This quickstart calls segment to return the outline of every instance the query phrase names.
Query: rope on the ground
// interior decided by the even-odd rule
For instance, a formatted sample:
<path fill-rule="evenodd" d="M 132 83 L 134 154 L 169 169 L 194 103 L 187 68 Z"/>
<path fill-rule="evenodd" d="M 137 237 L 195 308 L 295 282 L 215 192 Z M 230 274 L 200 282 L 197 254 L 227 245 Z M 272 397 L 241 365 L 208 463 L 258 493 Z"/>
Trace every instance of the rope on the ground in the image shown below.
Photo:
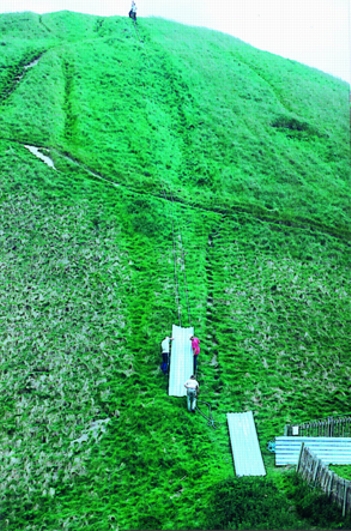
<path fill-rule="evenodd" d="M 175 237 L 175 229 L 174 224 L 173 213 L 171 214 L 172 236 L 173 248 L 174 270 L 175 293 L 176 304 L 180 326 L 182 326 L 182 314 L 180 302 L 179 287 L 178 277 L 177 272 L 177 255 Z M 165 200 L 167 202 L 166 190 L 164 185 L 162 185 L 162 189 Z"/>
<path fill-rule="evenodd" d="M 174 216 L 173 213 L 171 218 L 172 226 L 173 246 L 175 269 L 175 279 L 177 294 L 176 299 L 177 303 L 180 326 L 182 326 L 182 320 L 181 315 L 182 313 L 180 301 L 180 295 L 179 280 L 177 272 L 177 257 L 176 234 L 176 230 L 174 220 Z M 185 293 L 187 309 L 188 321 L 188 325 L 191 326 L 191 322 L 189 300 L 188 286 L 187 281 L 186 272 L 185 257 L 183 241 L 180 226 L 177 221 L 177 232 L 179 236 L 181 245 L 181 253 L 183 264 L 182 272 L 183 276 L 183 281 Z M 169 189 L 168 192 L 168 198 L 171 202 L 174 211 L 174 199 Z M 166 189 L 165 184 L 162 184 L 164 198 L 167 201 Z"/>
<path fill-rule="evenodd" d="M 186 300 L 187 307 L 188 321 L 188 326 L 191 326 L 191 318 L 190 314 L 189 297 L 188 286 L 186 272 L 186 268 L 185 257 L 182 233 L 179 222 L 177 220 L 177 230 L 179 235 L 181 246 L 181 252 L 183 264 L 183 278 Z M 174 199 L 172 194 L 170 190 L 169 191 L 169 196 L 173 206 L 174 208 Z"/>
<path fill-rule="evenodd" d="M 202 412 L 198 406 L 198 404 L 196 408 L 197 410 L 200 414 L 202 416 L 207 420 L 208 425 L 214 429 L 218 429 L 219 426 L 218 425 L 219 423 L 214 421 L 212 413 L 211 406 L 209 403 L 205 402 L 202 402 L 208 406 L 208 416 L 207 416 Z"/>
<path fill-rule="evenodd" d="M 137 39 L 143 46 L 144 51 L 146 55 L 146 60 L 149 61 L 147 50 L 146 46 L 145 48 L 145 43 L 141 36 L 137 22 L 132 19 L 132 23 L 134 30 L 134 34 Z M 148 66 L 150 66 L 149 63 Z M 129 25 L 128 28 L 129 30 Z"/>
<path fill-rule="evenodd" d="M 180 289 L 179 276 L 177 272 L 177 255 L 176 236 L 175 238 L 176 231 L 173 213 L 171 217 L 173 244 L 174 266 L 175 290 L 176 294 L 175 294 L 179 323 L 182 328 L 182 309 L 180 293 Z M 177 231 L 179 235 L 181 247 L 181 256 L 183 264 L 182 271 L 186 302 L 188 321 L 188 326 L 191 326 L 191 320 L 189 300 L 189 293 L 186 272 L 184 247 L 181 230 L 177 220 Z M 132 20 L 135 35 L 143 46 L 144 42 L 141 38 L 139 29 L 135 20 Z M 165 184 L 161 182 L 163 195 L 166 201 L 167 201 L 166 189 Z M 170 190 L 168 188 L 168 195 L 173 207 L 174 207 L 174 199 Z M 144 45 L 144 51 L 146 54 L 146 58 L 148 62 L 147 48 Z"/>
<path fill-rule="evenodd" d="M 133 25 L 136 35 L 139 40 L 141 44 L 144 44 L 144 41 L 141 39 L 139 29 L 138 29 L 136 21 L 133 20 Z"/>

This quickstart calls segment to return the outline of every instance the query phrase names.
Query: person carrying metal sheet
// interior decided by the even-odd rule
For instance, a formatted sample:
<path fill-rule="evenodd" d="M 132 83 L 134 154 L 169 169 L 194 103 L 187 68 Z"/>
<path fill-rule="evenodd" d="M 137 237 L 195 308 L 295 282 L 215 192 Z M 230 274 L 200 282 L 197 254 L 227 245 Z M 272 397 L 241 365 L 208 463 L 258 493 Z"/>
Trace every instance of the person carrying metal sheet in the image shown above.
<path fill-rule="evenodd" d="M 187 407 L 189 412 L 191 412 L 195 413 L 196 405 L 196 398 L 199 392 L 199 384 L 196 379 L 194 375 L 192 375 L 189 380 L 185 382 L 184 386 L 187 390 Z"/>
<path fill-rule="evenodd" d="M 195 336 L 191 336 L 190 339 L 193 352 L 194 374 L 196 374 L 196 372 L 198 356 L 200 353 L 200 339 Z"/>
<path fill-rule="evenodd" d="M 169 343 L 175 339 L 166 335 L 165 337 L 161 343 L 162 359 L 161 369 L 164 374 L 167 374 L 169 370 L 169 365 L 170 347 L 171 343 Z"/>

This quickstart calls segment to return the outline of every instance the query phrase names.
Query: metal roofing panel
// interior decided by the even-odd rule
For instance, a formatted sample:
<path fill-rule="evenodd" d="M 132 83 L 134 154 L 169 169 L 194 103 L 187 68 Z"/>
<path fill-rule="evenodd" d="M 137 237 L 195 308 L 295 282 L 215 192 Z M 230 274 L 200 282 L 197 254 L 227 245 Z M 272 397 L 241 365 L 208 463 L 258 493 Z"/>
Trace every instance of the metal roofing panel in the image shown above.
<path fill-rule="evenodd" d="M 351 464 L 351 437 L 344 438 L 340 437 L 312 437 L 282 436 L 275 438 L 275 462 L 276 466 L 281 466 L 290 464 L 294 465 L 298 463 L 299 455 L 302 442 L 304 442 L 306 446 L 312 450 L 315 455 L 321 459 L 323 463 L 339 465 L 346 464 Z"/>
<path fill-rule="evenodd" d="M 172 344 L 170 361 L 169 384 L 169 395 L 174 396 L 186 396 L 186 391 L 184 384 L 190 377 L 193 373 L 193 356 L 190 338 L 194 333 L 193 327 L 185 328 L 173 325 L 172 330 L 172 336 L 174 340 Z"/>
<path fill-rule="evenodd" d="M 231 442 L 232 451 L 235 469 L 237 476 L 261 476 L 266 474 L 264 465 L 258 440 L 252 410 L 244 413 L 227 413 L 227 419 Z"/>

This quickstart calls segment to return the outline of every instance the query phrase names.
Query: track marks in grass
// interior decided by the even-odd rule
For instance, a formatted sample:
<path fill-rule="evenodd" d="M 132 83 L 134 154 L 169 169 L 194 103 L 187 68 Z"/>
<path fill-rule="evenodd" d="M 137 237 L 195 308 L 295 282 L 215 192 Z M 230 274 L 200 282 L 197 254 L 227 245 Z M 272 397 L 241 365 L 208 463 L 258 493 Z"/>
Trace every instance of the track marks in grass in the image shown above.
<path fill-rule="evenodd" d="M 98 35 L 99 34 L 103 31 L 103 27 L 104 25 L 105 19 L 101 18 L 97 18 L 95 27 L 95 31 Z"/>
<path fill-rule="evenodd" d="M 97 179 L 106 182 L 104 183 L 109 183 L 112 187 L 116 187 L 120 186 L 120 182 L 113 181 L 107 178 L 101 174 L 96 172 L 85 164 L 66 152 L 62 152 L 55 148 L 53 148 L 53 152 L 59 157 L 64 159 L 74 166 L 79 168 L 95 179 Z M 127 190 L 131 188 L 125 187 Z"/>
<path fill-rule="evenodd" d="M 138 92 L 134 102 L 123 79 L 130 71 L 130 55 L 126 53 L 122 62 L 122 38 L 96 43 L 96 19 L 62 14 L 50 17 L 55 30 L 71 23 L 63 38 L 76 38 L 75 50 L 79 50 L 78 36 L 92 32 L 78 61 L 71 61 L 78 71 L 69 93 L 79 96 L 92 79 L 81 114 L 92 111 L 97 66 L 101 67 L 101 91 L 96 99 L 96 113 L 83 132 L 98 140 L 95 147 L 104 164 L 83 150 L 84 135 L 74 147 L 60 131 L 50 143 L 58 146 L 66 138 L 62 151 L 74 153 L 75 161 L 82 160 L 80 167 L 57 160 L 61 169 L 55 175 L 14 143 L 0 162 L 4 189 L 8 189 L 0 249 L 5 255 L 0 271 L 9 293 L 3 294 L 8 327 L 1 357 L 5 368 L 0 397 L 7 431 L 0 434 L 3 446 L 13 445 L 1 476 L 12 475 L 4 513 L 14 520 L 14 528 L 114 527 L 136 529 L 151 526 L 182 529 L 190 522 L 202 529 L 198 508 L 221 476 L 232 474 L 232 467 L 221 468 L 221 455 L 229 455 L 227 433 L 206 429 L 204 421 L 196 415 L 187 417 L 184 401 L 168 399 L 163 379 L 158 375 L 160 335 L 169 330 L 175 316 L 170 253 L 171 221 L 160 192 L 155 157 L 163 161 L 161 177 L 171 184 L 176 212 L 183 222 L 192 315 L 200 337 L 204 339 L 200 365 L 202 395 L 222 411 L 254 409 L 263 446 L 288 420 L 297 421 L 345 410 L 350 399 L 347 324 L 350 279 L 347 234 L 338 241 L 329 235 L 332 217 L 326 217 L 322 206 L 302 195 L 305 211 L 285 213 L 271 199 L 282 192 L 274 187 L 264 189 L 265 208 L 244 195 L 236 196 L 244 180 L 231 188 L 221 187 L 222 171 L 233 181 L 232 158 L 222 158 L 233 149 L 230 128 L 224 129 L 231 92 L 231 73 L 221 78 L 222 113 L 213 110 L 213 119 L 200 123 L 212 107 L 209 83 L 196 100 L 196 82 L 190 90 L 189 78 L 200 76 L 198 44 L 204 45 L 203 37 L 191 36 L 195 60 L 188 78 L 182 65 L 184 81 L 163 79 L 162 65 L 168 62 L 147 57 L 154 69 L 153 74 L 140 47 L 132 43 L 133 72 L 132 85 Z M 51 108 L 48 131 L 59 127 L 53 117 L 62 111 L 62 101 L 54 109 L 40 92 L 41 107 L 33 103 L 28 123 L 38 116 L 38 131 Z M 57 79 L 63 92 L 62 60 L 48 62 L 30 74 L 49 77 L 57 95 Z M 151 103 L 145 107 L 147 120 L 137 129 L 135 102 L 143 106 L 145 90 L 160 81 L 165 91 L 161 98 L 158 85 Z M 97 446 L 93 439 L 69 445 L 89 431 L 93 420 L 111 419 Z M 205 139 L 214 152 L 220 173 L 210 196 L 212 151 L 202 158 Z M 179 136 L 164 131 L 151 147 L 151 138 L 163 124 L 167 115 Z M 171 89 L 178 83 L 179 93 L 189 91 L 193 101 L 182 100 L 180 111 Z M 187 168 L 182 156 L 196 157 L 192 178 L 175 170 Z M 127 96 L 117 110 L 115 72 L 123 71 L 118 99 Z M 116 155 L 127 137 L 126 148 L 119 171 L 115 167 Z M 117 189 L 102 181 L 121 176 L 125 186 Z M 175 48 L 171 74 L 178 75 L 179 48 Z M 113 152 L 110 145 L 111 131 L 120 133 Z M 216 395 L 214 375 L 220 371 L 221 391 Z M 88 58 L 87 77 L 79 84 L 79 75 Z M 161 99 L 172 111 L 156 113 Z M 188 29 L 181 26 L 178 37 L 183 45 Z M 213 123 L 219 124 L 220 142 L 215 140 Z M 230 99 L 236 111 L 245 101 Z M 316 207 L 316 225 L 308 219 Z M 26 112 L 18 100 L 18 116 Z M 253 178 L 249 190 L 260 189 Z M 245 150 L 253 146 L 245 136 Z M 103 101 L 104 120 L 98 104 Z M 203 101 L 202 116 L 196 112 Z M 173 147 L 182 146 L 181 156 Z M 200 180 L 194 195 L 195 178 Z M 124 123 L 120 113 L 126 108 Z"/>
<path fill-rule="evenodd" d="M 39 18 L 39 22 L 45 29 L 49 34 L 52 33 L 52 30 L 44 23 L 43 18 L 40 14 Z"/>
<path fill-rule="evenodd" d="M 213 247 L 215 244 L 215 240 L 214 236 L 218 236 L 218 229 L 213 229 L 208 237 L 206 253 L 206 275 L 207 295 L 206 318 L 206 328 L 207 334 L 206 339 L 208 346 L 208 350 L 207 354 L 211 357 L 210 365 L 212 369 L 213 384 L 212 386 L 216 395 L 220 395 L 222 389 L 223 383 L 221 380 L 221 356 L 219 344 L 216 334 L 217 319 L 214 319 L 215 315 L 215 305 L 213 288 L 214 289 L 213 271 L 214 267 L 213 254 Z"/>
<path fill-rule="evenodd" d="M 74 97 L 72 93 L 74 85 L 74 78 L 76 74 L 75 68 L 73 64 L 73 58 L 67 53 L 63 59 L 63 68 L 65 79 L 65 86 L 64 105 L 65 115 L 64 136 L 67 141 L 71 143 L 73 142 L 76 134 L 77 121 L 78 117 L 74 114 Z"/>
<path fill-rule="evenodd" d="M 35 66 L 45 52 L 33 54 L 31 58 L 27 57 L 23 58 L 19 63 L 7 68 L 7 75 L 5 79 L 2 83 L 2 86 L 0 96 L 0 105 L 5 103 L 12 94 L 16 89 L 18 85 L 23 79 L 29 69 Z"/>
<path fill-rule="evenodd" d="M 259 67 L 254 67 L 241 56 L 240 61 L 245 64 L 246 67 L 256 76 L 261 80 L 262 80 L 264 85 L 266 85 L 273 94 L 275 98 L 286 111 L 291 112 L 291 108 L 289 107 L 289 103 L 284 99 L 282 97 L 280 93 L 272 82 L 265 74 L 264 70 Z"/>
<path fill-rule="evenodd" d="M 284 227 L 294 227 L 307 230 L 312 229 L 318 230 L 320 233 L 324 232 L 326 236 L 331 235 L 339 237 L 343 240 L 347 240 L 349 234 L 347 229 L 325 226 L 315 222 L 311 219 L 303 220 L 297 217 L 288 219 L 280 216 L 278 211 L 271 212 L 267 209 L 260 208 L 256 205 L 243 205 L 223 206 L 216 204 L 210 199 L 208 206 L 205 202 L 198 203 L 196 196 L 181 197 L 182 189 L 177 189 L 172 187 L 172 203 L 176 204 L 178 203 L 184 206 L 195 210 L 199 213 L 219 214 L 225 219 L 236 213 L 246 213 L 251 217 L 259 222 L 276 223 L 276 231 L 284 230 Z M 137 181 L 132 184 L 126 184 L 123 180 L 117 181 L 113 178 L 109 178 L 101 172 L 95 171 L 86 164 L 66 152 L 61 152 L 57 149 L 53 149 L 57 154 L 81 168 L 93 177 L 111 183 L 112 186 L 121 186 L 125 189 L 143 195 L 149 195 L 157 198 L 164 199 L 164 190 L 160 191 L 156 189 L 150 190 L 139 186 Z M 167 197 L 166 201 L 171 201 Z"/>
<path fill-rule="evenodd" d="M 295 229 L 284 235 L 274 231 L 270 233 L 269 224 L 258 225 L 253 233 L 247 224 L 236 224 L 234 216 L 232 222 L 228 217 L 214 251 L 214 262 L 216 266 L 214 297 L 221 319 L 218 325 L 217 334 L 219 345 L 230 342 L 230 349 L 221 356 L 222 377 L 224 384 L 224 397 L 230 393 L 235 402 L 239 399 L 242 408 L 252 408 L 260 412 L 263 430 L 269 422 L 268 411 L 272 411 L 286 417 L 295 413 L 295 418 L 309 418 L 328 407 L 328 415 L 336 411 L 340 414 L 346 409 L 335 396 L 326 404 L 322 399 L 326 383 L 341 388 L 348 396 L 350 372 L 346 365 L 341 365 L 335 351 L 345 351 L 346 339 L 342 329 L 334 325 L 347 316 L 346 300 L 338 296 L 340 280 L 349 275 L 346 261 L 340 263 L 343 245 L 329 237 L 327 245 L 322 234 L 318 237 L 301 233 Z M 290 256 L 294 241 L 300 241 L 298 256 Z M 337 262 L 340 276 L 335 286 L 332 272 Z M 309 253 L 316 258 L 306 260 Z M 321 335 L 322 329 L 329 332 Z"/>

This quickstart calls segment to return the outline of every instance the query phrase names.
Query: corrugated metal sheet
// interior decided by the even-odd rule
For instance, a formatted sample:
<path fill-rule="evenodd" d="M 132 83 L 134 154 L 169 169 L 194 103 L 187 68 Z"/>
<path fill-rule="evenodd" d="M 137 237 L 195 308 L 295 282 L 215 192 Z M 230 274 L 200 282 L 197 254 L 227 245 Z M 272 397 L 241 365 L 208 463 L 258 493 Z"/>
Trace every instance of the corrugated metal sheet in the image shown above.
<path fill-rule="evenodd" d="M 227 413 L 227 419 L 231 442 L 232 451 L 236 475 L 239 476 L 261 476 L 266 475 L 265 469 L 258 440 L 252 411 L 243 413 Z"/>
<path fill-rule="evenodd" d="M 193 327 L 185 328 L 173 325 L 172 330 L 172 336 L 174 340 L 172 343 L 169 378 L 169 395 L 174 396 L 186 396 L 186 391 L 184 384 L 193 373 L 193 354 L 192 352 L 190 338 L 194 333 Z"/>
<path fill-rule="evenodd" d="M 351 464 L 351 438 L 331 437 L 316 437 L 283 436 L 275 438 L 275 462 L 276 466 L 293 465 L 297 465 L 302 441 L 326 465 L 333 464 L 338 465 Z"/>

